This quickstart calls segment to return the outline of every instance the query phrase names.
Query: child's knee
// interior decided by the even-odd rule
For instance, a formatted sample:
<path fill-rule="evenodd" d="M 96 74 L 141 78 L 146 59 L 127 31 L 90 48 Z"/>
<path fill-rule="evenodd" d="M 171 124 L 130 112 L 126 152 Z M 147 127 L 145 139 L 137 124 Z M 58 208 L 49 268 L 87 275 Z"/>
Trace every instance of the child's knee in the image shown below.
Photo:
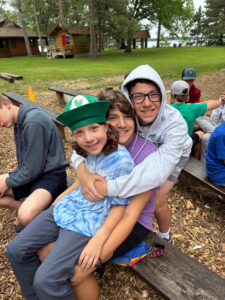
<path fill-rule="evenodd" d="M 24 256 L 23 253 L 22 249 L 20 249 L 20 244 L 17 240 L 19 239 L 14 238 L 16 239 L 14 239 L 10 242 L 9 243 L 7 247 L 7 255 L 10 261 L 14 261 L 17 262 L 22 261 Z"/>
<path fill-rule="evenodd" d="M 27 208 L 21 207 L 20 208 L 18 212 L 18 217 L 21 223 L 25 226 L 27 226 L 39 213 L 38 211 L 31 208 Z"/>

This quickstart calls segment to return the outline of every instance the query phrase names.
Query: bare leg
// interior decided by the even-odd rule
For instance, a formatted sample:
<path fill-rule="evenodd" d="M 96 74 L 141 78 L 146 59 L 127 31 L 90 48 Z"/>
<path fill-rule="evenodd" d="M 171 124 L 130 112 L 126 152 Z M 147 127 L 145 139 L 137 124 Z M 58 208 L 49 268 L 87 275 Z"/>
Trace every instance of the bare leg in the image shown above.
<path fill-rule="evenodd" d="M 81 282 L 75 286 L 73 286 L 73 289 L 75 297 L 76 300 L 98 300 L 99 294 L 99 287 L 96 279 L 94 275 L 92 274 L 91 274 L 87 277 Z"/>
<path fill-rule="evenodd" d="M 20 220 L 21 223 L 26 226 L 28 224 L 42 211 L 50 205 L 52 199 L 51 195 L 47 190 L 43 189 L 37 189 L 26 198 L 20 207 L 18 212 L 18 216 Z"/>
<path fill-rule="evenodd" d="M 167 198 L 169 193 L 173 187 L 174 185 L 174 183 L 170 181 L 167 180 L 160 188 L 160 190 L 156 192 L 155 209 L 155 214 L 158 224 L 160 232 L 164 233 L 168 232 L 169 229 L 171 225 L 171 212 L 167 202 Z"/>
<path fill-rule="evenodd" d="M 0 207 L 2 208 L 6 208 L 14 210 L 19 210 L 20 207 L 22 203 L 22 201 L 16 201 L 12 196 L 8 195 L 4 195 L 4 196 L 0 198 Z"/>
<path fill-rule="evenodd" d="M 22 203 L 22 201 L 18 201 L 14 199 L 14 197 L 11 187 L 0 199 L 0 207 L 5 208 L 11 209 L 14 210 L 18 210 Z"/>

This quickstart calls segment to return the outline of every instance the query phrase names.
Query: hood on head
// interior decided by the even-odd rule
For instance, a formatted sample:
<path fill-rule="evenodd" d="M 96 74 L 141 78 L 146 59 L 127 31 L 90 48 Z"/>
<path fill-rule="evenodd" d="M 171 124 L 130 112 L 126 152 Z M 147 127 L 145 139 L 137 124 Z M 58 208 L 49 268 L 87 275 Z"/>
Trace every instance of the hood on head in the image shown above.
<path fill-rule="evenodd" d="M 150 125 L 152 129 L 153 128 L 157 127 L 163 116 L 163 114 L 165 107 L 167 103 L 166 91 L 163 83 L 159 74 L 152 68 L 148 65 L 141 65 L 136 68 L 128 74 L 128 75 L 123 82 L 121 86 L 121 90 L 131 104 L 133 106 L 131 101 L 129 97 L 129 94 L 127 89 L 127 85 L 128 83 L 137 79 L 145 79 L 150 80 L 156 84 L 159 88 L 162 96 L 161 104 L 159 112 L 156 118 L 152 124 Z M 137 124 L 140 129 L 140 127 L 139 122 L 137 120 Z"/>

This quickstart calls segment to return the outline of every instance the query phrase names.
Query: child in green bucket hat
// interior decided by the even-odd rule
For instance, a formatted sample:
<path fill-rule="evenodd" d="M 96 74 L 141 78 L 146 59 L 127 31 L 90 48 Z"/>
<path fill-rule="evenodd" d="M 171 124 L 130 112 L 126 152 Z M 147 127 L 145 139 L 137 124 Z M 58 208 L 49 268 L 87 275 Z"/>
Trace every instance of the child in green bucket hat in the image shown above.
<path fill-rule="evenodd" d="M 73 185 L 58 197 L 53 206 L 43 212 L 9 243 L 7 252 L 12 267 L 26 299 L 74 299 L 69 280 L 74 274 L 74 266 L 79 262 L 85 270 L 96 265 L 100 260 L 101 250 L 106 240 L 123 215 L 126 206 L 129 202 L 130 198 L 106 197 L 100 202 L 90 202 L 82 195 L 78 180 Z M 99 101 L 94 96 L 80 95 L 71 99 L 66 107 L 65 112 L 58 116 L 58 120 L 70 128 L 75 139 L 75 147 L 77 152 L 85 157 L 85 163 L 90 172 L 96 173 L 102 176 L 107 180 L 116 178 L 130 173 L 135 165 L 125 146 L 118 147 L 118 135 L 115 129 L 106 122 L 106 113 L 111 103 L 104 101 Z M 56 241 L 48 256 L 41 265 L 36 252 L 44 246 L 54 241 Z"/>

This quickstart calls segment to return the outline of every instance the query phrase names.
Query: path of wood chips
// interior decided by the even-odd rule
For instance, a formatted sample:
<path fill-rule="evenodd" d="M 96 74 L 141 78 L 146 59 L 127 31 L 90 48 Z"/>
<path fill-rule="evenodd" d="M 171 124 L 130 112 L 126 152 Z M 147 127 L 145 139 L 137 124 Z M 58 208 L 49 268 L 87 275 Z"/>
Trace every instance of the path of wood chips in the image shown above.
<path fill-rule="evenodd" d="M 172 212 L 172 223 L 173 243 L 184 252 L 198 260 L 198 261 L 225 278 L 225 205 L 218 201 L 216 195 L 181 175 L 181 181 L 173 190 L 170 194 L 169 198 L 169 202 Z M 145 299 L 162 299 L 156 292 L 151 289 L 138 277 L 131 270 L 116 266 L 108 265 L 104 277 L 99 281 L 101 288 L 100 300 Z M 7 259 L 5 250 L 8 243 L 15 235 L 14 228 L 18 221 L 16 213 L 6 210 L 0 209 L 0 299 L 8 300 L 23 299 L 18 285 L 12 272 Z M 8 172 L 16 168 L 15 148 L 13 140 L 13 130 L 8 130 L 0 127 L 0 138 L 1 142 L 0 155 L 0 172 Z M 225 90 L 225 72 L 221 71 L 210 75 L 205 75 L 199 76 L 196 84 L 202 91 L 202 99 L 217 99 L 221 93 Z M 54 92 L 41 92 L 38 96 L 36 91 L 35 95 L 39 102 L 61 113 L 64 108 L 56 103 Z M 61 81 L 62 82 L 51 84 L 76 90 L 89 88 L 88 93 L 96 95 L 99 90 L 90 90 L 90 84 L 84 80 L 76 81 L 69 82 Z M 64 142 L 68 161 L 70 161 L 71 151 L 71 137 L 69 131 L 66 131 L 67 141 Z M 122 81 L 122 77 L 107 79 L 106 84 L 109 84 L 114 81 Z M 74 170 L 70 167 L 67 171 L 70 176 L 74 178 Z M 173 80 L 163 80 L 167 89 Z M 21 81 L 21 89 L 23 90 Z"/>

